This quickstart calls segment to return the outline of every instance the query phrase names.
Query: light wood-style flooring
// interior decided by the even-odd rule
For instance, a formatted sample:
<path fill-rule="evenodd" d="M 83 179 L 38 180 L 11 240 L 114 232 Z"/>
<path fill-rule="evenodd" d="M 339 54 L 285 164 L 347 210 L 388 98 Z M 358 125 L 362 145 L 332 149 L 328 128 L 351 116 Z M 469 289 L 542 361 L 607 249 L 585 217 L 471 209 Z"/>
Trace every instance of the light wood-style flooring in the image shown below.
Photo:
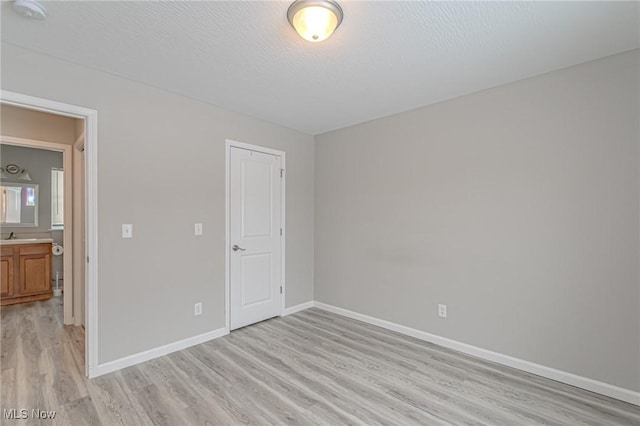
<path fill-rule="evenodd" d="M 2 420 L 2 424 L 120 425 L 206 425 L 243 424 L 340 425 L 347 424 L 424 425 L 464 424 L 511 425 L 640 425 L 640 407 L 635 406 L 536 376 L 480 360 L 463 354 L 316 309 L 311 309 L 287 317 L 274 319 L 235 331 L 228 336 L 91 380 L 84 378 L 83 328 L 62 326 L 62 308 L 58 297 L 49 301 L 5 307 L 0 310 L 2 331 L 0 364 L 1 372 L 0 395 L 2 408 L 57 410 L 55 420 Z"/>

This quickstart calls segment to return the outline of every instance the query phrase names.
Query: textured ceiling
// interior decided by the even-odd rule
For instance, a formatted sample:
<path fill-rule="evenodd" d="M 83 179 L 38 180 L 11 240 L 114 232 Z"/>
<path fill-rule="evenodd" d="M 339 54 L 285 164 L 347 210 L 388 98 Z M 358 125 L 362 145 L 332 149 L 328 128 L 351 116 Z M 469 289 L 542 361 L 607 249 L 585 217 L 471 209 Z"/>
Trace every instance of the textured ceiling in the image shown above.
<path fill-rule="evenodd" d="M 381 117 L 542 73 L 640 47 L 639 2 L 420 2 L 340 1 L 345 13 L 343 25 L 325 43 L 311 44 L 298 37 L 285 19 L 289 2 L 275 1 L 249 2 L 45 2 L 49 15 L 45 21 L 28 20 L 16 15 L 8 2 L 2 1 L 2 41 L 98 69 L 309 133 L 316 134 Z"/>

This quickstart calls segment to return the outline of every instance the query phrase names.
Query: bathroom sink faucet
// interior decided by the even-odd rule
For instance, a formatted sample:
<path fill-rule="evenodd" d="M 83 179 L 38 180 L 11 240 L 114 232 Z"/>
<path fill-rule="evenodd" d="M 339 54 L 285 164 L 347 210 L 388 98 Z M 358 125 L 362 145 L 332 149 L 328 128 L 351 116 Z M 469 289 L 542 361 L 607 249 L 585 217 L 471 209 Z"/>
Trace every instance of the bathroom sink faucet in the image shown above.
<path fill-rule="evenodd" d="M 17 237 L 14 232 L 11 232 L 8 237 L 7 240 L 17 239 Z"/>

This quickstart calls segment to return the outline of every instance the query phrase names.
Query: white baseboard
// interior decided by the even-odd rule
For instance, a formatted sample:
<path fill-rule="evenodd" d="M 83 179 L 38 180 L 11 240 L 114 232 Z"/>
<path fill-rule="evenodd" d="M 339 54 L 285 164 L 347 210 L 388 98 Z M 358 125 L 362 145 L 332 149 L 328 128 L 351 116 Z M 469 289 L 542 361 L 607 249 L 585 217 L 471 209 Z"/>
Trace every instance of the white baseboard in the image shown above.
<path fill-rule="evenodd" d="M 483 359 L 538 375 L 636 405 L 640 406 L 640 393 L 595 380 L 502 354 L 422 331 L 381 319 L 323 303 L 314 301 L 310 301 L 284 309 L 284 316 L 314 307 L 419 339 Z M 221 337 L 229 334 L 229 330 L 222 328 L 216 330 L 125 357 L 113 361 L 98 365 L 91 377 L 95 377 L 115 371 Z"/>
<path fill-rule="evenodd" d="M 640 405 L 640 393 L 563 371 L 541 365 L 453 340 L 377 318 L 334 306 L 318 302 L 313 302 L 314 307 L 393 331 L 477 357 L 531 373 L 623 401 L 636 405 Z"/>
<path fill-rule="evenodd" d="M 216 330 L 198 335 L 139 353 L 131 355 L 112 361 L 103 364 L 99 364 L 91 376 L 91 378 L 96 377 L 144 362 L 156 358 L 206 342 L 230 334 L 226 328 L 221 328 Z"/>
<path fill-rule="evenodd" d="M 314 301 L 309 301 L 304 303 L 303 303 L 290 307 L 286 308 L 282 316 L 285 316 L 293 314 L 297 312 L 311 308 L 314 306 Z"/>

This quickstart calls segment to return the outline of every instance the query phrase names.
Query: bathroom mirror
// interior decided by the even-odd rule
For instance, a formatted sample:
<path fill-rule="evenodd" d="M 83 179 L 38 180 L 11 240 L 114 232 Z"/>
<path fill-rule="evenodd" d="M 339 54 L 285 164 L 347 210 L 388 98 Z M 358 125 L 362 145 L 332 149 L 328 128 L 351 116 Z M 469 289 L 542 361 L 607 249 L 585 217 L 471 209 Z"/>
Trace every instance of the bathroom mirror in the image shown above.
<path fill-rule="evenodd" d="M 16 227 L 38 227 L 38 205 L 39 197 L 37 184 L 1 182 L 0 185 L 0 225 L 7 228 Z"/>

